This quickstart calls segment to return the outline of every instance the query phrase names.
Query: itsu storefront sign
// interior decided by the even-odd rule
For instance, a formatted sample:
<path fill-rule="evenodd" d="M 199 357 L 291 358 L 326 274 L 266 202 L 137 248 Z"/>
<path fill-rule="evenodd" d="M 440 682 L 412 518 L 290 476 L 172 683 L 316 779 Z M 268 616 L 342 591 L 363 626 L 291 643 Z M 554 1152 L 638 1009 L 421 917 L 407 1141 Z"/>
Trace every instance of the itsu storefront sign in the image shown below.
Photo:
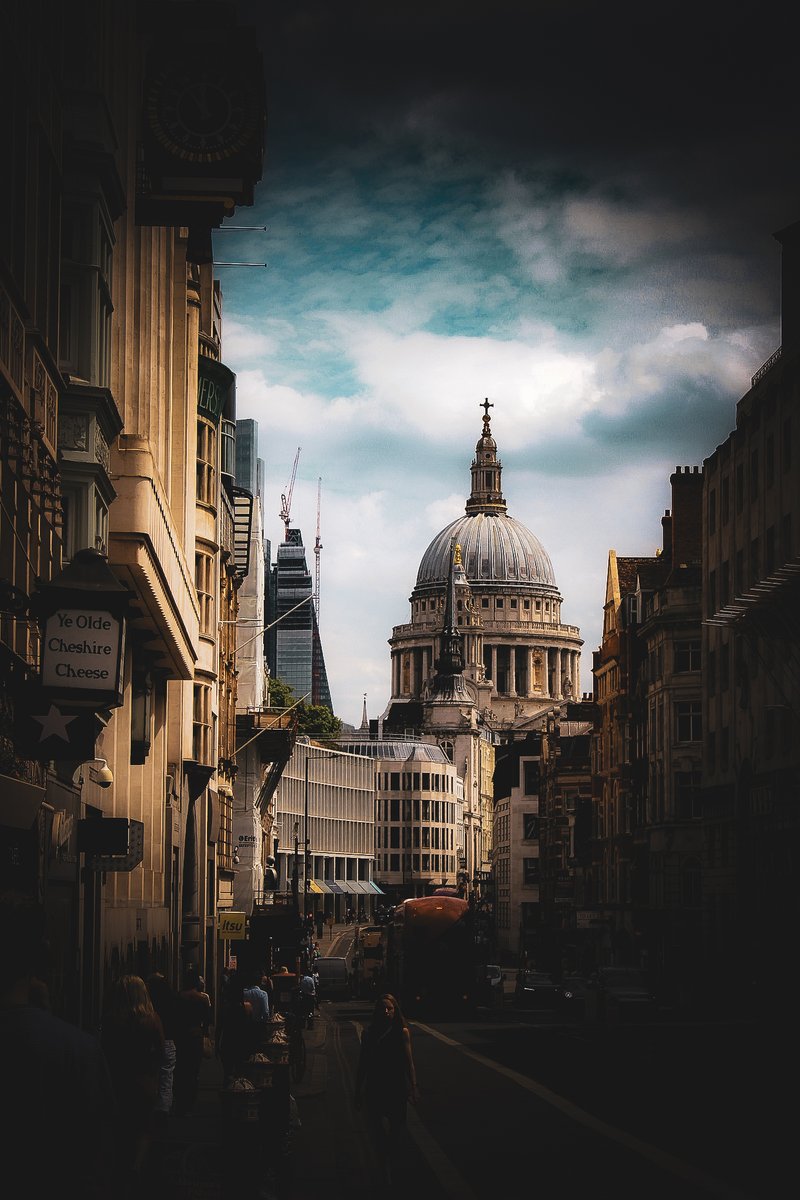
<path fill-rule="evenodd" d="M 42 685 L 49 693 L 69 695 L 70 703 L 88 702 L 112 706 L 121 704 L 125 621 L 108 611 L 80 608 L 58 608 L 45 619 L 42 658 Z"/>

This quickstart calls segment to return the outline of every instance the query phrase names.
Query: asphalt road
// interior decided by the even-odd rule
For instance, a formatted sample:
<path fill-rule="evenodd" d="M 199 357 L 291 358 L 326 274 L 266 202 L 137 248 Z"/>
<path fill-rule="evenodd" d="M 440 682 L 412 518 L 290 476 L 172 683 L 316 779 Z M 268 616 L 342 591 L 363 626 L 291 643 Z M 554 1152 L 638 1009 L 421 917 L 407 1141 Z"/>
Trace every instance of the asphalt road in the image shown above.
<path fill-rule="evenodd" d="M 421 1099 L 409 1112 L 401 1164 L 393 1188 L 384 1183 L 369 1140 L 365 1115 L 353 1108 L 353 1084 L 361 1030 L 372 1014 L 368 1001 L 325 1002 L 306 1037 L 306 1073 L 270 1097 L 277 1106 L 292 1095 L 295 1120 L 287 1139 L 278 1120 L 241 1126 L 223 1118 L 219 1060 L 203 1060 L 200 1101 L 190 1118 L 168 1118 L 142 1189 L 154 1200 L 367 1200 L 400 1196 L 421 1200 L 472 1200 L 515 1191 L 566 1200 L 598 1195 L 615 1200 L 694 1200 L 701 1197 L 753 1200 L 783 1196 L 792 1180 L 795 1101 L 780 1083 L 797 1061 L 796 1023 L 776 1012 L 761 1020 L 679 1021 L 663 1010 L 652 1020 L 603 1026 L 553 1012 L 517 1010 L 508 994 L 504 1004 L 463 1021 L 411 1021 Z M 337 930 L 324 944 L 325 954 L 346 954 L 352 930 Z"/>
<path fill-rule="evenodd" d="M 752 1198 L 782 1195 L 789 1170 L 791 1104 L 787 1107 L 775 1084 L 779 1036 L 751 1022 L 690 1023 L 665 1020 L 603 1028 L 564 1024 L 557 1014 L 520 1012 L 507 1004 L 501 1011 L 481 1013 L 475 1020 L 455 1023 L 411 1023 L 421 1098 L 409 1116 L 403 1169 L 392 1190 L 383 1183 L 370 1148 L 363 1116 L 352 1108 L 352 1088 L 360 1030 L 369 1017 L 370 1005 L 362 1001 L 325 1004 L 309 1055 L 310 1070 L 304 1085 L 295 1089 L 302 1124 L 295 1136 L 287 1200 L 307 1200 L 319 1196 L 356 1200 L 382 1194 L 466 1200 L 497 1193 L 498 1181 L 524 1180 L 526 1190 L 557 1189 L 559 1197 L 583 1197 L 589 1189 L 624 1200 L 709 1197 Z"/>

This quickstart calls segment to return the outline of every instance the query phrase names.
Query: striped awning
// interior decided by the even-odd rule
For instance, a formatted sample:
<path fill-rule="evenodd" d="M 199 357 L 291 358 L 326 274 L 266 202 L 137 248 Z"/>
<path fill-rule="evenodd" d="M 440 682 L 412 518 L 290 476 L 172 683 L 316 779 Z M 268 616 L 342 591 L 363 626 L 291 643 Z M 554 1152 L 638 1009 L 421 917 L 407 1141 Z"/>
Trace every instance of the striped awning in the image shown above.
<path fill-rule="evenodd" d="M 341 888 L 342 892 L 350 894 L 356 894 L 360 891 L 355 881 L 351 880 L 339 879 L 334 882 Z"/>

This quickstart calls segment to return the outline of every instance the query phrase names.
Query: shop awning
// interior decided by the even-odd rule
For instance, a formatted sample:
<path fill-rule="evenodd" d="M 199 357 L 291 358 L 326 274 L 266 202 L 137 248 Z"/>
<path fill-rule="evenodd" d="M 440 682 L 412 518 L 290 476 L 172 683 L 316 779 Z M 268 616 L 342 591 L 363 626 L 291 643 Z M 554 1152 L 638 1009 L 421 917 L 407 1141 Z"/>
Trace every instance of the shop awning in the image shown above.
<path fill-rule="evenodd" d="M 325 882 L 317 879 L 310 880 L 311 890 L 319 894 L 330 894 L 331 890 Z"/>
<path fill-rule="evenodd" d="M 309 879 L 308 882 L 309 891 L 316 894 L 323 894 L 323 889 L 317 881 L 313 879 Z"/>
<path fill-rule="evenodd" d="M 331 879 L 325 879 L 325 883 L 329 892 L 336 894 L 344 894 L 345 890 L 338 882 Z"/>
<path fill-rule="evenodd" d="M 385 894 L 381 888 L 373 881 L 368 881 L 370 889 L 374 892 L 381 895 Z"/>
<path fill-rule="evenodd" d="M 354 890 L 359 894 L 373 894 L 369 885 L 366 881 L 356 880 L 351 880 L 350 882 Z"/>
<path fill-rule="evenodd" d="M 335 881 L 344 893 L 357 894 L 359 891 L 355 881 L 350 880 L 339 879 Z"/>

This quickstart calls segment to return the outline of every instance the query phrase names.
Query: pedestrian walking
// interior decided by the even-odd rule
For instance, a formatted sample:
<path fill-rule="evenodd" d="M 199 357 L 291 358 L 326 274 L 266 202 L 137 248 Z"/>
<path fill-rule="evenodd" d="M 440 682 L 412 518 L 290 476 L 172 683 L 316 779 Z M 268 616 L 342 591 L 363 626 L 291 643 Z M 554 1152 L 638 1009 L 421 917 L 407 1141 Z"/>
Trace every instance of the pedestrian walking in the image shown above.
<path fill-rule="evenodd" d="M 371 1024 L 362 1034 L 355 1090 L 355 1107 L 359 1110 L 365 1100 L 368 1127 L 383 1175 L 383 1183 L 391 1185 L 399 1161 L 406 1122 L 407 1102 L 416 1103 L 418 1096 L 410 1030 L 397 1000 L 391 993 L 384 993 L 375 1003 Z"/>
<path fill-rule="evenodd" d="M 204 989 L 202 978 L 195 968 L 189 968 L 185 976 L 183 989 L 178 993 L 178 1013 L 174 1083 L 173 1112 L 180 1117 L 193 1111 L 197 1097 L 199 1071 L 204 1053 L 204 1042 L 210 1033 L 212 1011 L 210 998 Z"/>
<path fill-rule="evenodd" d="M 229 1087 L 233 1080 L 242 1076 L 248 1059 L 257 1050 L 256 1025 L 251 1002 L 244 996 L 244 980 L 241 974 L 237 971 L 231 973 L 223 998 L 223 1002 L 216 1028 L 216 1046 L 223 1070 L 223 1087 Z"/>
<path fill-rule="evenodd" d="M 313 1017 L 318 1005 L 318 996 L 315 978 L 309 966 L 300 977 L 299 986 L 299 1016 L 309 1030 L 313 1027 Z"/>
<path fill-rule="evenodd" d="M 176 1058 L 176 1041 L 179 1025 L 177 994 L 162 972 L 155 972 L 148 977 L 146 982 L 153 1006 L 161 1021 L 164 1034 L 164 1051 L 159 1078 L 159 1092 L 155 1110 L 157 1114 L 170 1114 L 173 1105 L 174 1077 Z"/>
<path fill-rule="evenodd" d="M 109 1065 L 118 1115 L 118 1126 L 115 1141 L 118 1177 L 122 1182 L 122 1192 L 133 1196 L 141 1179 L 154 1134 L 154 1115 L 159 1096 L 160 1073 L 164 1055 L 164 1032 L 144 980 L 138 975 L 128 974 L 117 979 L 108 990 L 102 1022 L 101 1041 Z"/>
<path fill-rule="evenodd" d="M 3 1136 L 7 1176 L 15 1163 L 25 1177 L 17 1189 L 31 1200 L 51 1200 L 59 1194 L 86 1200 L 106 1200 L 115 1165 L 111 1155 L 112 1137 L 116 1128 L 116 1104 L 108 1066 L 99 1039 L 55 1015 L 42 1000 L 50 974 L 50 959 L 43 907 L 32 900 L 4 899 L 0 904 L 0 926 L 3 930 L 3 952 L 0 956 L 0 1081 L 4 1097 Z"/>
<path fill-rule="evenodd" d="M 244 976 L 245 985 L 243 991 L 244 998 L 251 1004 L 254 1020 L 258 1022 L 263 1022 L 269 1020 L 271 1015 L 270 993 L 262 986 L 262 971 L 258 969 L 250 969 Z"/>

